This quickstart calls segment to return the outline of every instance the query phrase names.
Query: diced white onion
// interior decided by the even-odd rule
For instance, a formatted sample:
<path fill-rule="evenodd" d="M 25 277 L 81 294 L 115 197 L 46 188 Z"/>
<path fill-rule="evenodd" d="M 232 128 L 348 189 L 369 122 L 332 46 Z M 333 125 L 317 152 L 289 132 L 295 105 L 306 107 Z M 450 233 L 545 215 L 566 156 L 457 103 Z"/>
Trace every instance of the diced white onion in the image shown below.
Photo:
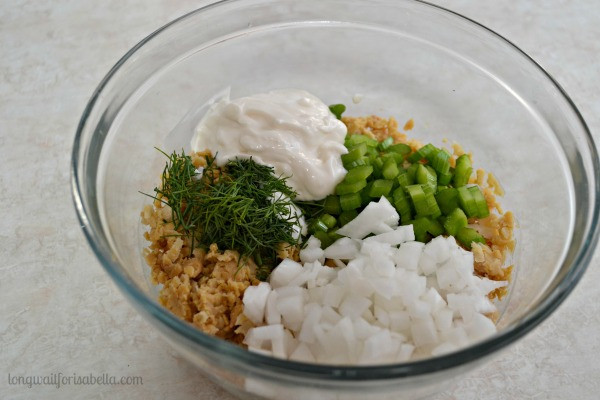
<path fill-rule="evenodd" d="M 398 226 L 398 214 L 384 196 L 377 202 L 372 202 L 355 218 L 337 232 L 348 237 L 337 240 L 323 252 L 318 239 L 311 237 L 300 253 L 301 263 L 285 259 L 271 272 L 270 283 L 264 282 L 246 289 L 243 300 L 244 314 L 256 327 L 249 329 L 244 341 L 250 351 L 303 362 L 337 364 L 373 364 L 403 362 L 418 357 L 442 355 L 494 335 L 496 326 L 486 315 L 497 310 L 486 294 L 508 284 L 474 276 L 473 255 L 458 246 L 454 238 L 437 237 L 425 245 L 415 241 L 412 225 Z M 335 261 L 336 268 L 323 265 L 326 257 Z"/>

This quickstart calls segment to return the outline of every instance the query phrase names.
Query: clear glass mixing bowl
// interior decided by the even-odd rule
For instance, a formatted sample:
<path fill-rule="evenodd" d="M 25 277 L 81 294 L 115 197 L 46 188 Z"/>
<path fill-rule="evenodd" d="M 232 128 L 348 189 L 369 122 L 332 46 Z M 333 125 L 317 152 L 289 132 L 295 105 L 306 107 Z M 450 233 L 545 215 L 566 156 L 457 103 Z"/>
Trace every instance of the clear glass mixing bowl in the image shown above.
<path fill-rule="evenodd" d="M 582 276 L 598 239 L 598 161 L 595 146 L 582 118 L 569 98 L 547 73 L 514 45 L 477 23 L 428 3 L 400 0 L 228 0 L 209 5 L 183 17 L 153 33 L 125 55 L 108 74 L 93 95 L 80 121 L 73 149 L 72 180 L 75 205 L 85 233 L 100 262 L 126 296 L 173 346 L 221 385 L 243 398 L 328 399 L 391 399 L 420 397 L 436 391 L 519 339 L 552 313 Z M 498 334 L 483 342 L 445 356 L 405 364 L 365 367 L 333 367 L 290 362 L 262 356 L 205 334 L 163 309 L 157 302 L 141 252 L 146 245 L 138 213 L 149 200 L 137 190 L 152 192 L 165 161 L 153 146 L 169 150 L 186 148 L 203 104 L 230 87 L 232 98 L 284 87 L 306 88 L 328 103 L 346 102 L 350 115 L 374 114 L 416 120 L 415 135 L 425 142 L 440 144 L 444 137 L 459 143 L 474 154 L 476 165 L 496 174 L 506 192 L 503 207 L 514 212 L 520 224 L 517 251 L 513 257 L 516 273 L 510 296 L 503 304 Z M 356 93 L 364 99 L 357 105 L 350 101 Z"/>

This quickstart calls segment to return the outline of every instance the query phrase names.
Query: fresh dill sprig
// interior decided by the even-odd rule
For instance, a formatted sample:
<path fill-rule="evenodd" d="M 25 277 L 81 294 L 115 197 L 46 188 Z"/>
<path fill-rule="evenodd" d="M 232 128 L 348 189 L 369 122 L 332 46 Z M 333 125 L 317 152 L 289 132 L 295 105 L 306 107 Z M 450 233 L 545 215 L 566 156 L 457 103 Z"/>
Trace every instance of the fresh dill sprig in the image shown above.
<path fill-rule="evenodd" d="M 259 278 L 265 279 L 276 264 L 277 247 L 282 243 L 298 246 L 300 239 L 295 233 L 300 217 L 294 210 L 293 200 L 296 196 L 296 192 L 288 186 L 284 177 L 275 177 L 273 168 L 258 164 L 251 159 L 238 159 L 231 161 L 222 169 L 216 166 L 213 159 L 208 159 L 201 178 L 199 177 L 190 157 L 183 152 L 179 154 L 174 152 L 169 155 L 161 151 L 168 158 L 162 176 L 161 188 L 154 188 L 156 195 L 152 197 L 166 204 L 171 208 L 175 229 L 190 238 L 192 247 L 197 244 L 206 247 L 215 242 L 220 248 L 237 250 L 242 257 L 252 257 L 259 266 Z"/>

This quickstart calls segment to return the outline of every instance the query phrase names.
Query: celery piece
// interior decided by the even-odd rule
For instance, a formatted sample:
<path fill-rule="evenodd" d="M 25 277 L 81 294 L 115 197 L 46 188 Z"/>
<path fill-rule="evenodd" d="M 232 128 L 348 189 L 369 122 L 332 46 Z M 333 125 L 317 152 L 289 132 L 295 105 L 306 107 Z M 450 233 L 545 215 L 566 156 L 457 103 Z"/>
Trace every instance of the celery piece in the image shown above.
<path fill-rule="evenodd" d="M 459 230 L 467 225 L 467 218 L 465 214 L 461 209 L 457 207 L 450 213 L 446 219 L 443 224 L 446 231 L 449 235 L 456 236 Z"/>
<path fill-rule="evenodd" d="M 463 246 L 469 250 L 471 250 L 472 244 L 473 242 L 480 243 L 486 243 L 485 239 L 474 229 L 468 227 L 464 227 L 459 229 L 455 237 L 456 237 L 457 241 L 463 245 Z"/>
<path fill-rule="evenodd" d="M 419 184 L 411 185 L 406 187 L 407 192 L 411 200 L 416 214 L 424 216 L 428 215 L 429 209 L 427 203 L 426 196 L 423 190 L 423 186 Z"/>
<path fill-rule="evenodd" d="M 373 176 L 375 178 L 381 178 L 382 176 L 382 172 L 384 164 L 384 162 L 382 158 L 381 157 L 377 157 L 377 158 L 373 160 L 372 165 L 374 169 Z"/>
<path fill-rule="evenodd" d="M 428 185 L 423 185 L 423 191 L 425 194 L 425 199 L 427 206 L 428 211 L 428 215 L 434 218 L 438 217 L 442 214 L 434 195 L 434 190 Z"/>
<path fill-rule="evenodd" d="M 393 138 L 391 137 L 387 137 L 387 138 L 380 142 L 378 146 L 378 150 L 383 151 L 384 151 L 390 147 L 393 143 Z"/>
<path fill-rule="evenodd" d="M 335 191 L 337 195 L 344 195 L 353 193 L 357 193 L 361 190 L 366 187 L 367 183 L 365 179 L 361 181 L 359 181 L 352 183 L 350 183 L 343 181 L 337 185 Z"/>
<path fill-rule="evenodd" d="M 347 136 L 345 140 L 344 145 L 348 148 L 349 148 L 355 145 L 362 143 L 366 144 L 369 147 L 377 147 L 378 143 L 378 141 L 365 135 L 359 134 L 352 134 L 348 136 Z"/>
<path fill-rule="evenodd" d="M 337 241 L 339 239 L 344 237 L 345 236 L 341 235 L 334 231 L 330 231 L 326 233 L 332 241 L 333 242 Z"/>
<path fill-rule="evenodd" d="M 419 163 L 415 175 L 415 183 L 425 184 L 431 187 L 435 191 L 437 188 L 437 177 L 435 171 L 430 167 Z"/>
<path fill-rule="evenodd" d="M 445 226 L 445 224 L 447 220 L 448 217 L 444 215 L 441 215 L 441 216 L 437 218 L 437 222 L 438 220 L 442 226 Z"/>
<path fill-rule="evenodd" d="M 375 198 L 379 198 L 382 196 L 387 196 L 391 191 L 393 184 L 394 183 L 390 180 L 379 179 L 372 182 L 372 185 L 368 193 L 370 197 Z"/>
<path fill-rule="evenodd" d="M 321 248 L 324 249 L 330 246 L 333 242 L 332 238 L 329 236 L 327 232 L 322 231 L 318 231 L 314 233 L 315 237 L 320 240 L 321 244 Z"/>
<path fill-rule="evenodd" d="M 362 157 L 345 165 L 345 166 L 348 170 L 348 171 L 357 167 L 368 165 L 370 165 L 370 161 L 368 157 L 362 156 Z"/>
<path fill-rule="evenodd" d="M 449 173 L 438 173 L 438 186 L 441 185 L 448 185 L 451 181 L 452 183 L 453 175 L 453 170 L 451 169 L 447 172 Z"/>
<path fill-rule="evenodd" d="M 350 148 L 348 153 L 341 155 L 342 161 L 345 167 L 351 163 L 359 159 L 367 152 L 367 148 L 366 144 L 362 143 Z"/>
<path fill-rule="evenodd" d="M 339 226 L 343 226 L 355 218 L 358 214 L 357 210 L 350 210 L 346 211 L 343 211 L 338 218 Z"/>
<path fill-rule="evenodd" d="M 403 158 L 411 152 L 411 148 L 407 145 L 402 143 L 398 143 L 391 146 L 387 148 L 387 151 L 391 153 L 395 153 L 399 154 L 403 156 Z"/>
<path fill-rule="evenodd" d="M 458 188 L 467 184 L 472 173 L 472 168 L 470 159 L 468 155 L 462 154 L 456 161 L 456 165 L 454 173 L 453 182 L 454 187 Z"/>
<path fill-rule="evenodd" d="M 362 203 L 360 194 L 358 193 L 348 193 L 350 194 L 345 194 L 340 196 L 340 201 L 341 209 L 345 211 L 357 209 L 357 208 L 361 207 L 361 203 Z"/>
<path fill-rule="evenodd" d="M 311 224 L 309 228 L 309 231 L 313 233 L 320 231 L 324 231 L 325 233 L 329 229 L 326 224 L 319 219 L 315 219 Z"/>
<path fill-rule="evenodd" d="M 339 200 L 339 197 L 335 195 L 330 195 L 325 198 L 325 199 L 323 207 L 324 211 L 329 214 L 338 215 L 341 213 L 341 208 Z"/>
<path fill-rule="evenodd" d="M 422 147 L 417 151 L 409 156 L 408 159 L 409 162 L 414 163 L 420 161 L 424 159 L 428 159 L 432 153 L 434 153 L 439 150 L 438 149 L 430 143 Z"/>
<path fill-rule="evenodd" d="M 376 147 L 372 147 L 368 145 L 367 144 L 367 148 L 366 155 L 371 158 L 374 157 L 379 157 L 379 152 L 378 152 Z"/>
<path fill-rule="evenodd" d="M 430 221 L 427 217 L 417 218 L 407 222 L 413 225 L 413 229 L 415 237 L 415 240 L 421 242 L 425 243 L 428 238 L 428 230 Z"/>
<path fill-rule="evenodd" d="M 355 167 L 349 170 L 344 179 L 344 182 L 351 183 L 355 183 L 361 181 L 365 181 L 371 175 L 373 171 L 373 167 L 369 165 Z"/>
<path fill-rule="evenodd" d="M 457 189 L 453 188 L 448 188 L 439 191 L 435 196 L 439 207 L 443 215 L 449 215 L 455 208 L 459 207 L 458 194 Z"/>
<path fill-rule="evenodd" d="M 372 199 L 369 195 L 370 190 L 373 185 L 373 181 L 369 182 L 368 182 L 366 187 L 362 190 L 359 193 L 361 197 L 361 206 L 364 207 L 369 204 L 372 200 Z"/>
<path fill-rule="evenodd" d="M 396 179 L 400 187 L 404 188 L 405 187 L 414 184 L 414 182 L 407 171 L 403 169 L 401 169 Z"/>
<path fill-rule="evenodd" d="M 438 183 L 437 180 L 437 173 L 431 166 L 427 165 L 424 167 L 427 169 L 428 173 L 428 182 L 427 184 L 432 187 L 433 191 L 436 192 Z"/>
<path fill-rule="evenodd" d="M 467 188 L 472 195 L 474 199 L 477 209 L 477 218 L 483 218 L 489 216 L 489 208 L 483 194 L 478 186 L 474 186 Z"/>
<path fill-rule="evenodd" d="M 320 222 L 321 222 L 326 225 L 328 229 L 329 229 L 333 228 L 336 224 L 337 223 L 336 218 L 329 214 L 324 214 L 319 217 Z"/>
<path fill-rule="evenodd" d="M 393 191 L 393 202 L 394 206 L 400 215 L 402 222 L 408 221 L 412 219 L 412 212 L 410 202 L 405 192 L 403 187 L 400 187 Z"/>
<path fill-rule="evenodd" d="M 399 171 L 398 167 L 394 159 L 388 157 L 384 163 L 382 170 L 382 174 L 384 178 L 389 180 L 393 179 L 398 175 Z"/>
<path fill-rule="evenodd" d="M 440 222 L 435 219 L 430 218 L 429 221 L 429 225 L 427 229 L 427 230 L 432 236 L 436 237 L 442 235 L 444 232 L 444 228 Z"/>
<path fill-rule="evenodd" d="M 348 148 L 352 147 L 359 144 L 363 143 L 367 144 L 367 143 L 370 139 L 372 139 L 367 136 L 360 134 L 354 134 L 347 136 L 344 142 L 344 145 Z"/>
<path fill-rule="evenodd" d="M 416 182 L 416 172 L 420 164 L 419 163 L 415 163 L 408 167 L 406 171 L 407 171 L 408 174 L 411 182 Z"/>
<path fill-rule="evenodd" d="M 469 218 L 478 216 L 478 209 L 474 198 L 472 194 L 466 186 L 462 186 L 457 189 L 458 195 L 458 201 L 460 206 Z"/>
<path fill-rule="evenodd" d="M 447 152 L 443 150 L 439 150 L 431 160 L 431 165 L 435 171 L 439 174 L 447 174 L 450 168 L 449 157 L 451 156 Z"/>
<path fill-rule="evenodd" d="M 389 152 L 388 153 L 384 153 L 381 157 L 385 160 L 383 161 L 387 161 L 387 159 L 392 158 L 397 164 L 402 165 L 403 161 L 404 163 L 404 158 L 401 154 L 393 152 Z"/>

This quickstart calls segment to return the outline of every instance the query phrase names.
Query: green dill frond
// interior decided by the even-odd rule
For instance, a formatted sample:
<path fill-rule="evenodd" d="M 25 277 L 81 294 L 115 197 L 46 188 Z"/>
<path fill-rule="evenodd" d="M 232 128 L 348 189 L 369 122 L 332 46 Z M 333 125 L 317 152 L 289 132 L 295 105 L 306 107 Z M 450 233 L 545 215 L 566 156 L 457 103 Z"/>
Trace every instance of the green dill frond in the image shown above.
<path fill-rule="evenodd" d="M 153 189 L 157 195 L 152 197 L 168 204 L 171 209 L 175 228 L 190 238 L 192 246 L 208 246 L 214 242 L 222 249 L 233 249 L 238 251 L 242 257 L 252 257 L 259 266 L 260 278 L 265 279 L 270 271 L 275 265 L 278 245 L 283 242 L 292 245 L 298 245 L 300 240 L 295 234 L 295 229 L 299 224 L 299 216 L 295 211 L 293 200 L 297 193 L 287 185 L 286 178 L 275 176 L 271 167 L 258 164 L 251 159 L 238 159 L 231 161 L 223 168 L 215 167 L 214 158 L 209 158 L 200 179 L 190 157 L 183 152 L 179 154 L 174 152 L 169 155 L 161 151 L 168 159 L 162 174 L 161 187 Z"/>

